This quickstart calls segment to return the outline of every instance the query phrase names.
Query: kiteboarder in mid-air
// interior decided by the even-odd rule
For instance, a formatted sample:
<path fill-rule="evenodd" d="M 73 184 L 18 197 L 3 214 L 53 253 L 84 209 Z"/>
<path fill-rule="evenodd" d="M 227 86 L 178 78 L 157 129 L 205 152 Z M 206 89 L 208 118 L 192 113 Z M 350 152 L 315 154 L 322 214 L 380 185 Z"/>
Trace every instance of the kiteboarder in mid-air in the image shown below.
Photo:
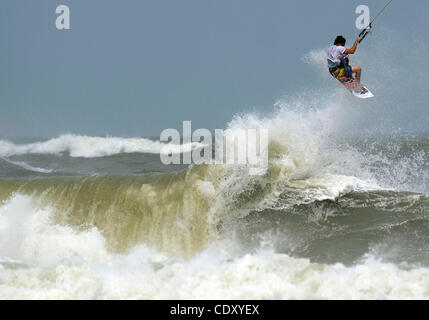
<path fill-rule="evenodd" d="M 374 23 L 390 5 L 393 0 L 390 0 L 371 22 L 370 22 L 368 26 L 362 30 L 358 37 L 351 48 L 346 48 L 346 39 L 341 35 L 336 38 L 333 45 L 328 48 L 328 66 L 330 74 L 337 79 L 350 91 L 358 98 L 370 98 L 375 96 L 361 83 L 362 69 L 360 66 L 350 66 L 349 63 L 348 55 L 355 53 L 358 45 L 370 32 Z"/>
<path fill-rule="evenodd" d="M 360 66 L 350 66 L 348 56 L 350 54 L 355 54 L 358 44 L 362 39 L 358 37 L 351 48 L 345 48 L 346 40 L 344 37 L 340 35 L 335 39 L 334 44 L 328 50 L 328 63 L 329 71 L 333 77 L 337 79 L 343 84 L 354 80 L 355 91 L 360 91 L 360 94 L 364 94 L 368 92 L 366 88 L 362 86 L 360 82 L 361 78 L 362 70 Z M 356 74 L 355 78 L 353 78 L 353 74 Z M 359 90 L 355 90 L 358 88 Z"/>

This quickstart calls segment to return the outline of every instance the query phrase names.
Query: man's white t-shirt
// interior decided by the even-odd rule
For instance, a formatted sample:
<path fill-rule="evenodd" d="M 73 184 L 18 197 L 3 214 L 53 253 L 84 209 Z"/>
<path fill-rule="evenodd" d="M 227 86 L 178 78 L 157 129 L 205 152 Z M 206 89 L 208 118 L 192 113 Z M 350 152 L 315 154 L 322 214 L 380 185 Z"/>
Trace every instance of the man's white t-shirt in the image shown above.
<path fill-rule="evenodd" d="M 343 46 L 339 46 L 333 45 L 328 50 L 328 66 L 329 68 L 333 68 L 339 65 L 340 64 L 342 59 L 346 56 L 343 52 L 347 49 Z"/>

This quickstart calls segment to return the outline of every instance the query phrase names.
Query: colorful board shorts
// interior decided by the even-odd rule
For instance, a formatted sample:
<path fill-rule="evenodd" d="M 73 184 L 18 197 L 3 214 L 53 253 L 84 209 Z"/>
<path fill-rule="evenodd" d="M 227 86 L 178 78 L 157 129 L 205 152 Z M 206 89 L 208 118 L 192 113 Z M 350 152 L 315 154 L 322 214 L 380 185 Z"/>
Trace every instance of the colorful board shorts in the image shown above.
<path fill-rule="evenodd" d="M 348 58 L 346 58 L 341 61 L 341 63 L 338 67 L 329 69 L 330 72 L 333 77 L 341 81 L 345 81 L 351 78 L 352 78 L 352 70 L 350 65 L 349 67 L 349 62 Z"/>

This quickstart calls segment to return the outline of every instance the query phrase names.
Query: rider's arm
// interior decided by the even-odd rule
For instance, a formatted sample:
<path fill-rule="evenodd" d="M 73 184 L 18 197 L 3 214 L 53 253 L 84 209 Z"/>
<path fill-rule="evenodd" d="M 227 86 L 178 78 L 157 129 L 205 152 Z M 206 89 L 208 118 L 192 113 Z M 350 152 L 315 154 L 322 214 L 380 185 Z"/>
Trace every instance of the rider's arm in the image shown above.
<path fill-rule="evenodd" d="M 357 38 L 352 48 L 348 49 L 347 48 L 344 52 L 344 54 L 354 54 L 357 48 L 357 46 L 359 42 L 361 39 L 362 38 Z"/>

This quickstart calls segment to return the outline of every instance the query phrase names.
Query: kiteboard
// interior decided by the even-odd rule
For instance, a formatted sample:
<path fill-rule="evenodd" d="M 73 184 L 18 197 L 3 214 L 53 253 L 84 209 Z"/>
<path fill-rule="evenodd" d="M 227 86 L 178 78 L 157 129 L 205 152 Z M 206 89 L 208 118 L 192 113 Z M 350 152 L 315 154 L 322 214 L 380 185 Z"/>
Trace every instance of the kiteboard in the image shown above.
<path fill-rule="evenodd" d="M 352 78 L 345 81 L 343 81 L 339 80 L 340 83 L 356 97 L 362 99 L 366 99 L 374 97 L 373 93 L 366 87 L 361 83 L 359 85 L 355 79 Z"/>

